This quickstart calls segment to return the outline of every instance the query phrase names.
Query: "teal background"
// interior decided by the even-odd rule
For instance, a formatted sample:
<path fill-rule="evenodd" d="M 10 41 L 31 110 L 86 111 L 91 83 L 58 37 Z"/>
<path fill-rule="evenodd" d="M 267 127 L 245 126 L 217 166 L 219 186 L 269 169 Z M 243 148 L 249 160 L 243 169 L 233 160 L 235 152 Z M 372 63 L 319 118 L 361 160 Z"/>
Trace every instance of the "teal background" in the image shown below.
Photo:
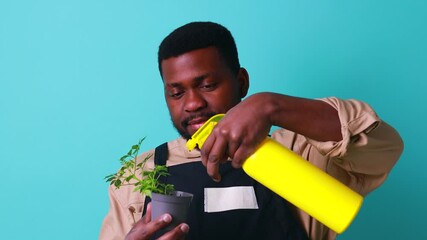
<path fill-rule="evenodd" d="M 383 186 L 366 198 L 363 208 L 351 226 L 339 239 L 427 239 L 425 216 L 427 212 L 426 159 L 422 151 L 426 144 L 425 138 L 427 61 L 427 1 L 418 0 L 341 1 L 337 0 L 245 1 L 218 0 L 214 1 L 79 0 L 60 1 L 56 0 L 0 0 L 0 239 L 97 239 L 100 226 L 109 206 L 104 176 L 115 171 L 119 166 L 118 158 L 141 137 L 146 136 L 145 151 L 178 135 L 171 125 L 162 94 L 162 86 L 157 67 L 156 56 L 158 44 L 173 29 L 190 21 L 199 20 L 217 21 L 228 27 L 233 33 L 239 48 L 241 64 L 247 68 L 251 77 L 250 93 L 262 91 L 275 91 L 291 95 L 313 98 L 335 95 L 341 98 L 356 98 L 370 103 L 382 118 L 391 124 L 399 131 L 405 142 L 405 150 L 400 160 Z"/>

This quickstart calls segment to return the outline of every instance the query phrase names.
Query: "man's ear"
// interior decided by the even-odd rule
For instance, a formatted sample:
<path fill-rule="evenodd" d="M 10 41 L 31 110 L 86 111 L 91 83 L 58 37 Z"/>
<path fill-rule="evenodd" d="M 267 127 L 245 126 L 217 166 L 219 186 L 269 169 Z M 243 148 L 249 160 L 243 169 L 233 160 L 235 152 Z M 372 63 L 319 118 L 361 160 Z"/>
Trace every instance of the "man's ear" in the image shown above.
<path fill-rule="evenodd" d="M 246 69 L 244 68 L 240 68 L 238 74 L 237 79 L 239 83 L 240 91 L 240 97 L 243 98 L 246 96 L 249 88 L 249 75 Z"/>

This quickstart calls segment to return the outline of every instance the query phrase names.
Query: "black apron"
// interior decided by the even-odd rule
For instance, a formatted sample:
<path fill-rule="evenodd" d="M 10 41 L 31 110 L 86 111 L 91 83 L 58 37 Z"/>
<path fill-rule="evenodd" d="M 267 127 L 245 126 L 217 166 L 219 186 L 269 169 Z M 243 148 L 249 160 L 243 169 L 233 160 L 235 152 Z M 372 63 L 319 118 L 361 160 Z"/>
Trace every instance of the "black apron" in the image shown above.
<path fill-rule="evenodd" d="M 206 169 L 200 161 L 168 167 L 170 176 L 161 179 L 162 182 L 167 183 L 174 184 L 176 190 L 188 192 L 194 194 L 188 215 L 188 219 L 186 223 L 191 227 L 186 239 L 193 240 L 225 240 L 230 239 L 277 240 L 304 240 L 308 239 L 307 235 L 291 208 L 288 202 L 253 179 L 248 176 L 242 169 L 236 169 L 232 167 L 230 162 L 220 165 L 220 170 L 222 178 L 219 183 L 213 181 L 206 173 Z M 241 209 L 210 213 L 204 212 L 204 188 L 218 188 L 231 187 L 233 186 L 251 186 L 254 188 L 259 209 Z M 155 148 L 154 160 L 156 165 L 165 165 L 168 158 L 168 151 L 167 142 Z M 146 206 L 150 200 L 147 196 L 144 208 L 144 215 Z"/>

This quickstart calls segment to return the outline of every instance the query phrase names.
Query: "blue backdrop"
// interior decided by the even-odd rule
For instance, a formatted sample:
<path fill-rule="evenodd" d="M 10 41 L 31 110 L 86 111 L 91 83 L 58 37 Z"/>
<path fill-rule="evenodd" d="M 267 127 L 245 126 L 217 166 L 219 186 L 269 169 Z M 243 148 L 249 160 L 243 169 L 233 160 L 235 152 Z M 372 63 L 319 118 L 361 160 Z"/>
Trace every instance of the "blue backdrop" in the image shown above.
<path fill-rule="evenodd" d="M 427 239 L 424 217 L 427 212 L 426 161 L 422 152 L 415 150 L 425 146 L 426 129 L 423 123 L 427 116 L 426 106 L 427 52 L 427 2 L 422 0 L 341 1 L 337 0 L 312 1 L 304 0 L 277 1 L 185 0 L 178 1 L 114 0 L 0 0 L 0 171 L 0 232 L 2 239 L 97 239 L 101 223 L 108 209 L 107 185 L 102 178 L 119 167 L 118 158 L 141 137 L 147 136 L 144 151 L 178 136 L 171 124 L 162 94 L 162 86 L 157 67 L 156 56 L 158 44 L 174 28 L 193 20 L 211 20 L 224 24 L 233 32 L 239 48 L 241 64 L 247 68 L 251 76 L 250 92 L 271 91 L 311 98 L 335 95 L 341 98 L 355 98 L 369 102 L 382 118 L 394 126 L 406 141 L 404 154 L 384 185 L 366 198 L 363 208 L 352 225 L 339 239 Z"/>

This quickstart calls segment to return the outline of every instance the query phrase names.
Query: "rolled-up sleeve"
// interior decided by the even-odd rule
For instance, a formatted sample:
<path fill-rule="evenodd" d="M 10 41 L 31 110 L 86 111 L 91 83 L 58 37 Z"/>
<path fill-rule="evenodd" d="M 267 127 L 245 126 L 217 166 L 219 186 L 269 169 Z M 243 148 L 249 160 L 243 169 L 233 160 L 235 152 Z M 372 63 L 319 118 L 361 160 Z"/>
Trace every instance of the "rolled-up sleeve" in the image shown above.
<path fill-rule="evenodd" d="M 376 188 L 383 183 L 388 174 L 398 160 L 403 150 L 403 142 L 400 136 L 395 129 L 380 119 L 374 111 L 368 104 L 355 100 L 343 100 L 336 98 L 326 98 L 321 100 L 326 102 L 337 110 L 341 124 L 342 140 L 338 142 L 321 142 L 310 139 L 308 140 L 320 153 L 328 158 L 328 163 L 325 170 L 333 175 L 342 176 L 341 170 L 345 170 L 355 180 L 351 186 L 364 195 L 365 195 Z"/>

